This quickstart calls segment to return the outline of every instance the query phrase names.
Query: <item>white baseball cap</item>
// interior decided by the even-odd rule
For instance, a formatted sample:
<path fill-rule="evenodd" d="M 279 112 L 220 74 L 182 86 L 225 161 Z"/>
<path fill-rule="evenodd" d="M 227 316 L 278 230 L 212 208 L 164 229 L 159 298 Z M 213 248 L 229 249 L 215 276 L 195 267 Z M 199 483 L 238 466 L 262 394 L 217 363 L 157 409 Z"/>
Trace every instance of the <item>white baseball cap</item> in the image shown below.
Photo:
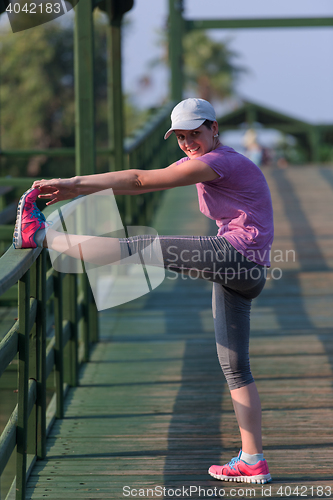
<path fill-rule="evenodd" d="M 171 128 L 165 133 L 164 139 L 167 139 L 171 135 L 174 130 L 193 130 L 201 126 L 206 120 L 215 121 L 216 119 L 216 114 L 212 105 L 206 100 L 198 98 L 189 98 L 182 101 L 175 106 L 171 114 Z"/>

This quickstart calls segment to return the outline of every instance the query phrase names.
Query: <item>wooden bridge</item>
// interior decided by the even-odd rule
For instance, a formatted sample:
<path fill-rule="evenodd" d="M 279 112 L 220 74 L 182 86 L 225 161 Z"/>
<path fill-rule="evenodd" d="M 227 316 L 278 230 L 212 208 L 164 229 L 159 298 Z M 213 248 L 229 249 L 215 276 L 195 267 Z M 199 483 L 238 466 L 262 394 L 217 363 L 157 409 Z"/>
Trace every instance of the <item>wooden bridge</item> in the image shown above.
<path fill-rule="evenodd" d="M 253 303 L 251 352 L 252 368 L 262 400 L 264 448 L 274 482 L 265 486 L 222 482 L 211 479 L 206 472 L 210 464 L 226 462 L 238 452 L 240 441 L 228 390 L 217 360 L 211 311 L 211 284 L 188 277 L 168 278 L 153 292 L 125 305 L 99 313 L 100 341 L 93 347 L 89 362 L 82 365 L 78 387 L 70 388 L 66 399 L 63 418 L 56 420 L 48 437 L 46 458 L 35 463 L 27 484 L 26 499 L 117 499 L 136 496 L 169 498 L 173 495 L 179 498 L 210 498 L 214 496 L 249 496 L 278 498 L 302 496 L 320 498 L 333 496 L 333 437 L 332 433 L 333 397 L 332 375 L 333 369 L 333 224 L 333 167 L 302 167 L 283 169 L 266 168 L 265 173 L 272 192 L 276 233 L 272 256 L 272 266 L 265 290 Z M 162 234 L 215 234 L 215 226 L 198 212 L 195 187 L 191 186 L 166 192 L 153 226 Z"/>

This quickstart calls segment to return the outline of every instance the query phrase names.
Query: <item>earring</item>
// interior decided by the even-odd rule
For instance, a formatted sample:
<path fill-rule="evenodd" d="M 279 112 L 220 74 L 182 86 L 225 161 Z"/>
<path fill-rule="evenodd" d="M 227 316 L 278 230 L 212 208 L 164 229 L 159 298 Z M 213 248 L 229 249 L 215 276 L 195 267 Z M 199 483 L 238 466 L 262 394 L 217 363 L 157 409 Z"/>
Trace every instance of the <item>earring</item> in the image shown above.
<path fill-rule="evenodd" d="M 219 134 L 215 134 L 213 137 L 215 138 L 219 136 Z"/>

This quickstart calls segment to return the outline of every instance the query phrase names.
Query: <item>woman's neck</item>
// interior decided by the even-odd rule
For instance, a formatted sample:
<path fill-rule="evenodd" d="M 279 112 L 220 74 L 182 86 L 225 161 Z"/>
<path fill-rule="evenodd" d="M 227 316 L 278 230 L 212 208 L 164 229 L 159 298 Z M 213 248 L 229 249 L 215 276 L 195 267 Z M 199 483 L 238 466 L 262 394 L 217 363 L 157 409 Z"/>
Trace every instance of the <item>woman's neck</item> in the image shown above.
<path fill-rule="evenodd" d="M 218 138 L 216 138 L 213 146 L 212 150 L 214 150 L 220 147 L 221 145 L 222 147 L 222 144 Z"/>

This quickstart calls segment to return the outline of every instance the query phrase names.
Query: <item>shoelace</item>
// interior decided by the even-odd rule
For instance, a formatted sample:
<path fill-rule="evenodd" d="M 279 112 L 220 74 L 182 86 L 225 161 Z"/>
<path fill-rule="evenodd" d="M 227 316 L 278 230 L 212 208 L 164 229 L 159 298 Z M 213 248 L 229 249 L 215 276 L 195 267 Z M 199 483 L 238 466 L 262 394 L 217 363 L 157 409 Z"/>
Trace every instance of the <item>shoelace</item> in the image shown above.
<path fill-rule="evenodd" d="M 39 222 L 45 222 L 46 220 L 44 214 L 38 209 L 36 205 L 34 205 L 34 207 L 31 213 L 30 212 L 30 217 L 31 219 L 35 217 L 36 218 L 37 218 Z"/>
<path fill-rule="evenodd" d="M 229 461 L 228 465 L 231 469 L 236 470 L 234 466 L 236 466 L 234 465 L 240 461 L 239 457 L 235 457 L 233 458 L 232 458 L 230 462 Z"/>

